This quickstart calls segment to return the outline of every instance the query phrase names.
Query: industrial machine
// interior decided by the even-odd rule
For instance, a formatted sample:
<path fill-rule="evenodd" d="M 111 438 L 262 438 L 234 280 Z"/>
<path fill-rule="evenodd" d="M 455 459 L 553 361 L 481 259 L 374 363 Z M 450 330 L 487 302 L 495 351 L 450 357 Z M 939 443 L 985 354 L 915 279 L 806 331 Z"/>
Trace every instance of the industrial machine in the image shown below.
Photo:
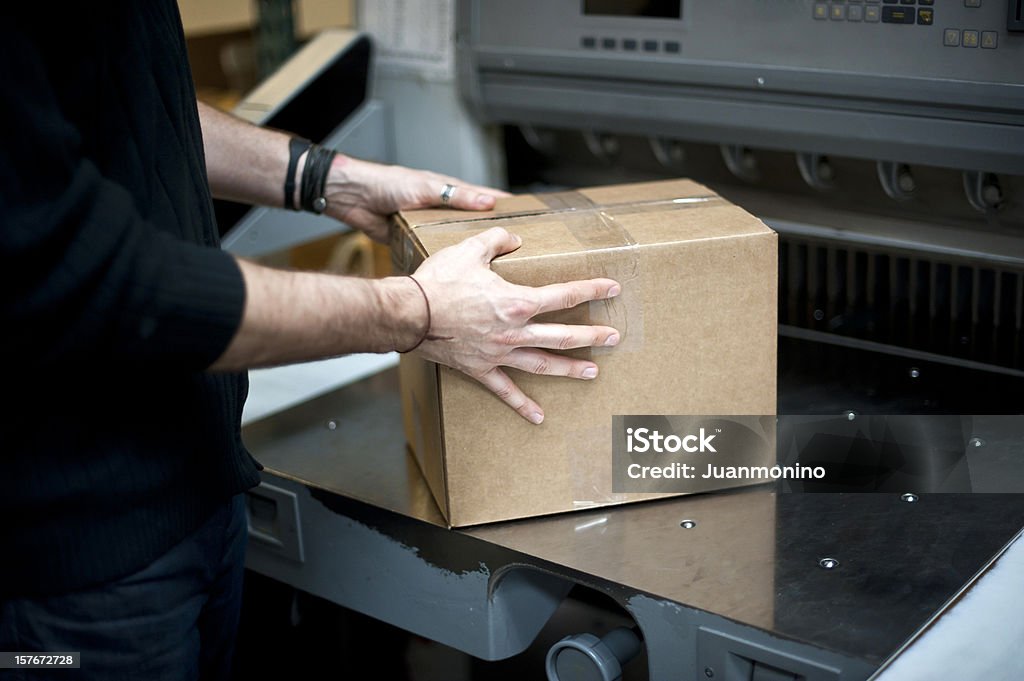
<path fill-rule="evenodd" d="M 804 456 L 848 456 L 850 445 L 882 429 L 888 453 L 860 471 L 844 494 L 816 494 L 772 486 L 449 531 L 402 440 L 395 373 L 388 370 L 245 427 L 246 443 L 267 470 L 250 500 L 250 570 L 487 660 L 505 659 L 527 648 L 571 590 L 597 594 L 623 614 L 622 626 L 603 631 L 570 631 L 549 650 L 545 671 L 550 679 L 711 679 L 715 680 L 1024 679 L 1024 664 L 1016 648 L 1024 626 L 1009 604 L 1024 595 L 1024 467 L 1024 10 L 1019 0 L 715 0 L 468 1 L 456 3 L 458 84 L 465 102 L 482 123 L 502 126 L 511 187 L 531 191 L 685 175 L 703 181 L 780 232 L 779 414 L 827 414 L 791 437 Z"/>

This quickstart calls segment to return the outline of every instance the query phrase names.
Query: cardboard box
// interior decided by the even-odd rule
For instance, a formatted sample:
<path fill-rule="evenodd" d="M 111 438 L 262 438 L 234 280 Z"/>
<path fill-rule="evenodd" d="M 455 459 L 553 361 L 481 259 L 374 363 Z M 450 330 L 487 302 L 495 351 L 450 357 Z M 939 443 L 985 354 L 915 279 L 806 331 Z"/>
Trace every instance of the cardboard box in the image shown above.
<path fill-rule="evenodd" d="M 526 422 L 481 385 L 458 372 L 420 359 L 415 353 L 401 357 L 400 375 L 406 437 L 441 509 L 453 527 L 629 502 L 672 494 L 615 493 L 612 489 L 612 415 L 771 415 L 776 409 L 777 235 L 761 222 L 692 180 L 672 180 L 503 199 L 490 214 L 427 209 L 396 215 L 391 252 L 397 271 L 413 272 L 427 255 L 494 226 L 502 226 L 523 237 L 521 249 L 493 261 L 492 268 L 510 282 L 533 286 L 594 277 L 612 277 L 623 285 L 622 295 L 610 301 L 598 301 L 547 317 L 546 321 L 604 324 L 618 328 L 623 338 L 617 347 L 576 350 L 565 353 L 594 360 L 600 367 L 596 381 L 537 376 L 509 369 L 510 377 L 545 409 L 546 419 L 539 427 Z M 751 484 L 743 480 L 713 481 L 714 488 Z M 711 489 L 706 482 L 686 491 Z"/>

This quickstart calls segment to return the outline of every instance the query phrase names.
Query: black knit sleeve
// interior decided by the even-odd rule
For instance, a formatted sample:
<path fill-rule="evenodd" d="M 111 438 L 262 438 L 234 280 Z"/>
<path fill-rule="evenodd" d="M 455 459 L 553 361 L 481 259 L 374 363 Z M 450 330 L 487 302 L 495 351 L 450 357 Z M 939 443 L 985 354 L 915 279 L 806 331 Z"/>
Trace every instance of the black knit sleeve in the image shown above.
<path fill-rule="evenodd" d="M 12 30 L 0 29 L 0 213 L 0 315 L 2 319 L 1 354 L 24 371 L 79 362 L 155 363 L 194 369 L 204 369 L 224 351 L 240 324 L 245 295 L 241 273 L 233 258 L 219 249 L 181 241 L 147 223 L 131 195 L 82 155 L 80 134 L 62 114 L 35 46 Z"/>

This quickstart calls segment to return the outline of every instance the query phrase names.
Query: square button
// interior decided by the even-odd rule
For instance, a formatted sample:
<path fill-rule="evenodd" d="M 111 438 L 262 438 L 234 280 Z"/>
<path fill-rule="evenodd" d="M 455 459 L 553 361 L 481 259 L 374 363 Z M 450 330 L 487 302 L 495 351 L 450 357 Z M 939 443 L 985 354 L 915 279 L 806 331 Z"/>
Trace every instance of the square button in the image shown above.
<path fill-rule="evenodd" d="M 832 5 L 831 9 L 830 18 L 835 21 L 841 21 L 845 19 L 846 13 L 846 9 L 845 5 Z"/>
<path fill-rule="evenodd" d="M 933 25 L 933 18 L 934 10 L 930 8 L 918 8 L 917 23 L 919 25 Z"/>
<path fill-rule="evenodd" d="M 880 22 L 880 8 L 876 6 L 869 6 L 865 7 L 865 11 L 864 18 L 865 22 Z"/>
<path fill-rule="evenodd" d="M 589 37 L 581 37 L 581 47 L 589 49 L 594 49 L 596 46 L 596 38 L 587 36 Z"/>
<path fill-rule="evenodd" d="M 948 28 L 944 30 L 943 39 L 943 44 L 946 46 L 959 46 L 960 42 L 960 31 L 957 29 L 952 29 Z"/>
<path fill-rule="evenodd" d="M 681 44 L 677 41 L 665 41 L 664 44 L 664 51 L 667 53 L 678 54 L 681 50 Z"/>
<path fill-rule="evenodd" d="M 975 8 L 981 7 L 981 0 L 964 0 L 964 7 Z"/>
<path fill-rule="evenodd" d="M 638 44 L 635 39 L 624 39 L 622 42 L 622 49 L 630 51 L 636 51 Z"/>
<path fill-rule="evenodd" d="M 882 11 L 882 20 L 884 23 L 905 24 L 911 24 L 915 23 L 916 11 L 914 8 L 899 7 L 884 7 Z"/>
<path fill-rule="evenodd" d="M 934 0 L 918 0 L 918 4 L 921 5 L 925 5 L 930 6 L 934 5 Z"/>
<path fill-rule="evenodd" d="M 658 42 L 654 40 L 645 40 L 643 43 L 643 50 L 647 52 L 656 52 L 658 49 Z"/>
<path fill-rule="evenodd" d="M 979 32 L 976 30 L 964 30 L 962 33 L 962 46 L 966 48 L 976 48 L 979 44 Z"/>
<path fill-rule="evenodd" d="M 616 39 L 612 38 L 602 38 L 602 47 L 605 49 L 615 49 L 616 45 Z"/>
<path fill-rule="evenodd" d="M 850 6 L 848 10 L 847 20 L 853 22 L 857 22 L 862 21 L 863 17 L 864 8 L 860 6 Z"/>
<path fill-rule="evenodd" d="M 994 31 L 983 31 L 981 34 L 981 47 L 985 49 L 996 49 L 998 45 L 998 32 Z"/>
<path fill-rule="evenodd" d="M 819 2 L 814 4 L 813 11 L 813 15 L 814 19 L 818 20 L 822 20 L 827 19 L 828 15 L 828 8 L 827 3 Z"/>

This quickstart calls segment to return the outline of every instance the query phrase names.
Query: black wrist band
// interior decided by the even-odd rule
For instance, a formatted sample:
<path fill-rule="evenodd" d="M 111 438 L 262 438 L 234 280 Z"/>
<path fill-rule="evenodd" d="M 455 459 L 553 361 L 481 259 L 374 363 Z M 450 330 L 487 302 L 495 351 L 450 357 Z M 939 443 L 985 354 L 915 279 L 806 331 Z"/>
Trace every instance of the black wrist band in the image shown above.
<path fill-rule="evenodd" d="M 327 206 L 327 202 L 325 194 L 326 181 L 333 161 L 337 153 L 334 149 L 326 149 L 314 143 L 310 148 L 303 172 L 300 193 L 300 203 L 303 210 L 319 214 L 323 213 Z"/>
<path fill-rule="evenodd" d="M 309 149 L 312 145 L 310 141 L 302 138 L 293 136 L 289 142 L 289 159 L 284 186 L 284 202 L 283 204 L 286 209 L 295 211 L 299 210 L 294 201 L 296 184 L 295 179 L 296 170 L 299 159 L 303 153 Z"/>

